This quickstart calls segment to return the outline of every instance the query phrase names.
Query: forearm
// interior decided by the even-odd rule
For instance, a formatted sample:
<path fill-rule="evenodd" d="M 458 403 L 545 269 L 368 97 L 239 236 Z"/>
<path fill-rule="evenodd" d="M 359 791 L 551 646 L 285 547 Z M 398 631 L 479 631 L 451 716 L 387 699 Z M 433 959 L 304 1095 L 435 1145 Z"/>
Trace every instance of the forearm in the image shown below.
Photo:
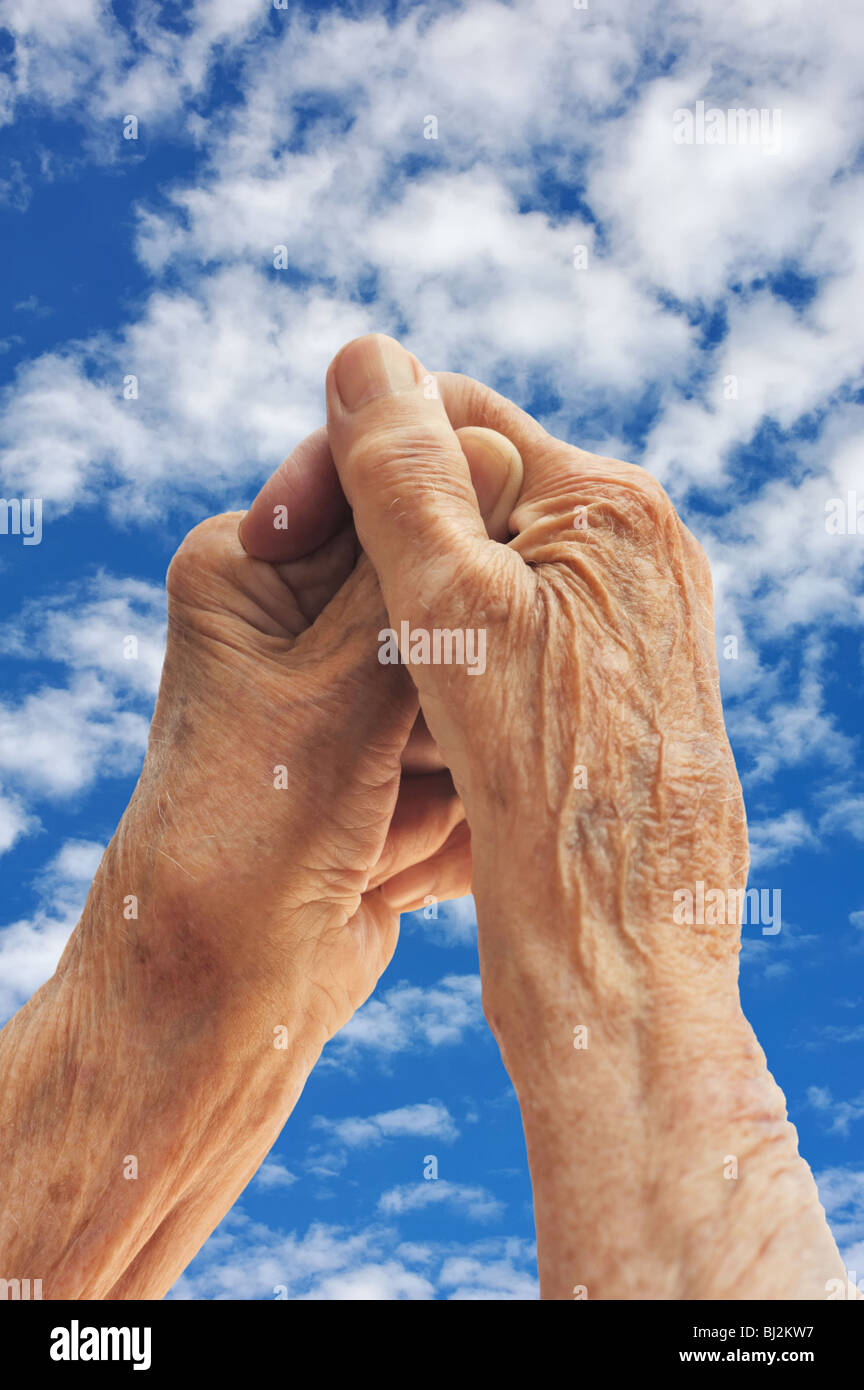
<path fill-rule="evenodd" d="M 206 924 L 192 921 L 193 898 L 181 905 L 174 885 L 160 898 L 158 876 L 151 872 L 146 923 L 123 919 L 123 901 L 136 877 L 120 849 L 121 834 L 111 847 L 57 973 L 0 1033 L 0 1069 L 4 1078 L 0 1115 L 0 1169 L 3 1197 L 0 1219 L 0 1274 L 41 1279 L 45 1299 L 159 1298 L 168 1289 L 249 1180 L 279 1133 L 320 1050 L 299 1005 L 271 1003 L 259 982 L 232 975 L 193 949 Z M 274 1028 L 285 1028 L 277 1048 Z"/>
<path fill-rule="evenodd" d="M 692 1029 L 660 1020 L 624 1039 L 618 1026 L 589 1025 L 585 1050 L 574 1049 L 568 1003 L 545 1001 L 541 1026 L 532 1038 L 507 1040 L 502 1049 L 520 1101 L 534 1193 L 541 1285 L 545 1298 L 676 1299 L 825 1298 L 828 1280 L 845 1276 L 808 1168 L 797 1153 L 795 1132 L 785 1119 L 785 1104 L 748 1029 L 731 1018 L 703 1055 L 694 1056 Z"/>
<path fill-rule="evenodd" d="M 520 1102 L 533 1188 L 542 1296 L 555 1299 L 825 1299 L 828 1280 L 846 1278 L 808 1167 L 798 1154 L 795 1129 L 788 1123 L 784 1098 L 740 1009 L 735 973 L 725 961 L 704 961 L 689 977 L 675 973 L 660 941 L 655 949 L 629 956 L 619 947 L 628 934 L 613 922 L 593 937 L 572 900 L 567 923 L 555 922 L 549 876 L 543 889 L 527 879 L 477 894 L 485 1010 Z"/>

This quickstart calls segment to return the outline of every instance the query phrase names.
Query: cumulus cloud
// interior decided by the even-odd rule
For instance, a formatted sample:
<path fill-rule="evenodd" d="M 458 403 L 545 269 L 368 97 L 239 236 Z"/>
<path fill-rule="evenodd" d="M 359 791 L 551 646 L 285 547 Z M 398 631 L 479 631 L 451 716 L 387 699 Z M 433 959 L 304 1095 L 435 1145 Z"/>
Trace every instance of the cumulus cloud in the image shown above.
<path fill-rule="evenodd" d="M 116 708 L 114 692 L 93 676 L 74 678 L 66 688 L 44 687 L 15 704 L 0 703 L 0 772 L 8 779 L 28 791 L 54 797 L 69 796 L 94 783 L 99 775 L 127 774 L 134 770 L 145 745 L 148 721 L 136 713 Z"/>
<path fill-rule="evenodd" d="M 864 1292 L 864 1170 L 839 1166 L 827 1169 L 815 1175 L 820 1197 L 847 1268 L 860 1289 Z"/>
<path fill-rule="evenodd" d="M 381 1143 L 388 1139 L 403 1137 L 427 1137 L 449 1142 L 457 1138 L 459 1132 L 447 1107 L 437 1100 L 417 1103 L 367 1117 L 351 1117 L 335 1121 L 318 1115 L 312 1122 L 315 1127 L 326 1132 L 336 1141 L 350 1148 L 360 1148 Z"/>
<path fill-rule="evenodd" d="M 157 586 L 103 574 L 25 604 L 2 629 L 0 653 L 23 666 L 38 660 L 43 681 L 34 690 L 29 680 L 23 694 L 0 700 L 0 853 L 39 827 L 38 807 L 69 801 L 108 776 L 132 777 L 140 767 L 161 663 L 164 640 L 164 596 Z M 51 975 L 81 910 L 104 847 L 89 839 L 67 842 L 35 881 L 36 908 L 32 916 L 0 927 L 0 1012 L 8 1016 Z M 65 668 L 66 684 L 50 684 L 45 675 L 46 666 Z"/>
<path fill-rule="evenodd" d="M 845 1136 L 849 1134 L 851 1125 L 864 1117 L 864 1091 L 858 1097 L 848 1101 L 837 1100 L 833 1097 L 829 1088 L 820 1086 L 811 1086 L 807 1092 L 807 1101 L 810 1106 L 821 1113 L 832 1132 Z"/>
<path fill-rule="evenodd" d="M 0 776 L 22 799 L 66 799 L 93 785 L 101 776 L 132 774 L 140 764 L 161 665 L 164 636 L 164 601 L 161 591 L 148 584 L 101 575 L 92 581 L 25 605 L 0 637 L 0 651 L 23 661 L 38 659 L 67 667 L 68 681 L 64 686 L 44 683 L 20 697 L 0 701 Z"/>
<path fill-rule="evenodd" d="M 0 854 L 4 853 L 12 847 L 21 836 L 38 827 L 38 820 L 26 812 L 18 798 L 0 793 Z"/>
<path fill-rule="evenodd" d="M 499 1218 L 504 1210 L 504 1204 L 485 1188 L 451 1183 L 447 1180 L 439 1179 L 398 1186 L 382 1194 L 378 1204 L 380 1212 L 390 1215 L 398 1215 L 421 1210 L 442 1204 L 462 1212 L 469 1220 L 484 1221 Z"/>
<path fill-rule="evenodd" d="M 57 106 L 76 97 L 120 112 L 138 92 L 153 118 L 184 110 L 188 138 L 200 140 L 195 175 L 137 211 L 137 252 L 155 284 L 138 317 L 107 333 L 27 362 L 6 394 L 2 419 L 6 485 L 69 509 L 99 486 L 115 516 L 146 521 L 171 493 L 191 508 L 202 497 L 237 500 L 321 417 L 322 368 L 343 340 L 374 327 L 401 333 L 430 365 L 465 368 L 528 400 L 540 388 L 549 425 L 588 443 L 637 455 L 669 485 L 711 553 L 718 587 L 718 631 L 739 636 L 742 659 L 722 663 L 727 694 L 754 693 L 765 674 L 759 642 L 825 620 L 862 622 L 864 546 L 825 531 L 825 504 L 854 485 L 861 444 L 861 409 L 851 394 L 863 366 L 856 307 L 864 290 L 864 177 L 854 161 L 863 98 L 849 34 L 858 16 L 843 0 L 814 34 L 802 10 L 773 24 L 738 0 L 728 6 L 626 3 L 609 14 L 538 0 L 429 12 L 408 6 L 389 22 L 377 14 L 265 14 L 255 5 L 195 4 L 184 33 L 143 12 L 131 37 L 102 6 L 70 0 L 56 25 L 24 2 L 11 8 L 21 90 Z M 672 138 L 674 113 L 698 102 L 782 112 L 782 144 L 772 155 L 757 144 L 681 145 Z M 217 45 L 223 55 L 237 45 L 240 100 L 203 118 L 190 108 Z M 766 776 L 778 767 L 767 752 L 794 717 L 744 721 L 743 737 L 761 745 Z M 767 427 L 783 445 L 783 468 L 754 476 L 746 453 Z M 800 717 L 817 717 L 826 748 L 842 754 L 809 690 Z M 627 423 L 636 399 L 651 414 L 647 434 Z M 702 515 L 694 488 L 713 490 L 720 509 Z M 138 378 L 138 398 L 123 398 L 126 375 Z M 808 288 L 800 303 L 787 288 L 789 279 Z M 274 270 L 274 252 L 283 246 L 288 268 Z M 662 39 L 664 63 L 647 60 Z"/>
<path fill-rule="evenodd" d="M 147 582 L 110 575 L 104 571 L 59 593 L 50 594 L 25 603 L 0 637 L 0 653 L 23 660 L 39 659 L 62 663 L 73 671 L 93 673 L 108 678 L 117 688 L 152 700 L 157 693 L 164 650 L 165 622 L 165 597 L 163 589 Z"/>
<path fill-rule="evenodd" d="M 835 799 L 833 804 L 824 813 L 820 821 L 820 828 L 831 833 L 841 832 L 860 841 L 864 841 L 864 795 L 847 793 Z"/>
<path fill-rule="evenodd" d="M 816 636 L 806 641 L 799 658 L 797 678 L 798 690 L 791 698 L 788 692 L 795 676 L 786 664 L 784 690 L 781 694 L 777 682 L 767 681 L 764 688 L 750 692 L 746 700 L 731 700 L 727 706 L 727 726 L 736 745 L 747 756 L 743 769 L 745 784 L 754 785 L 771 779 L 779 770 L 818 759 L 822 767 L 836 768 L 848 765 L 855 748 L 854 740 L 840 728 L 836 717 L 826 705 L 827 664 L 825 644 Z"/>
<path fill-rule="evenodd" d="M 439 1285 L 450 1301 L 532 1301 L 538 1299 L 539 1293 L 535 1274 L 524 1267 L 524 1247 L 522 1242 L 506 1242 L 503 1252 L 498 1242 L 496 1250 L 483 1251 L 482 1247 L 477 1253 L 452 1255 L 445 1260 L 439 1273 Z"/>
<path fill-rule="evenodd" d="M 36 0 L 7 0 L 3 14 L 4 26 L 14 45 L 10 72 L 0 85 L 0 119 L 13 120 L 20 106 L 31 103 L 78 118 L 85 114 L 98 129 L 130 112 L 156 124 L 165 124 L 183 104 L 202 92 L 214 61 L 268 21 L 267 10 L 254 0 L 196 0 L 184 10 L 186 22 L 180 29 L 163 20 L 158 5 L 140 5 L 130 12 L 129 27 L 122 25 L 110 5 L 101 0 L 57 0 L 48 10 Z M 105 152 L 94 139 L 94 154 Z"/>
<path fill-rule="evenodd" d="M 485 1027 L 480 1000 L 480 975 L 447 975 L 434 986 L 424 987 L 401 983 L 373 998 L 360 1009 L 325 1050 L 324 1059 L 342 1065 L 352 1062 L 360 1051 L 384 1059 L 399 1052 L 458 1045 L 468 1033 Z"/>
<path fill-rule="evenodd" d="M 253 1180 L 253 1186 L 268 1192 L 277 1189 L 290 1187 L 298 1180 L 297 1176 L 289 1171 L 281 1159 L 272 1157 L 266 1160 L 257 1171 Z"/>
<path fill-rule="evenodd" d="M 209 1299 L 386 1300 L 419 1301 L 435 1299 L 537 1299 L 533 1244 L 511 1236 L 463 1242 L 404 1242 L 397 1228 L 388 1223 L 351 1229 L 334 1225 L 313 1224 L 304 1234 L 282 1232 L 250 1219 L 242 1210 L 234 1208 L 168 1295 L 169 1299 Z"/>
<path fill-rule="evenodd" d="M 473 897 L 469 895 L 462 898 L 428 906 L 404 915 L 403 926 L 407 924 L 416 930 L 422 931 L 426 939 L 435 944 L 443 946 L 471 946 L 476 942 L 477 934 L 476 908 Z"/>
<path fill-rule="evenodd" d="M 776 935 L 749 935 L 750 929 L 745 928 L 741 945 L 741 956 L 742 970 L 746 970 L 750 980 L 759 979 L 769 982 L 781 980 L 791 974 L 795 957 L 804 956 L 819 949 L 823 939 L 817 934 L 803 931 L 793 923 L 785 920 L 781 924 L 781 931 Z M 764 883 L 754 885 L 751 881 L 750 885 L 764 891 Z M 761 932 L 760 927 L 753 927 L 753 932 Z"/>
<path fill-rule="evenodd" d="M 66 842 L 37 879 L 35 886 L 39 905 L 32 918 L 19 920 L 0 929 L 0 1020 L 4 1020 L 17 1010 L 53 973 L 71 932 L 78 920 L 105 846 L 93 841 L 75 840 Z"/>
<path fill-rule="evenodd" d="M 799 811 L 791 810 L 768 820 L 751 820 L 749 824 L 750 860 L 751 868 L 763 868 L 771 864 L 783 862 L 791 857 L 798 848 L 813 847 L 818 843 L 812 831 Z"/>

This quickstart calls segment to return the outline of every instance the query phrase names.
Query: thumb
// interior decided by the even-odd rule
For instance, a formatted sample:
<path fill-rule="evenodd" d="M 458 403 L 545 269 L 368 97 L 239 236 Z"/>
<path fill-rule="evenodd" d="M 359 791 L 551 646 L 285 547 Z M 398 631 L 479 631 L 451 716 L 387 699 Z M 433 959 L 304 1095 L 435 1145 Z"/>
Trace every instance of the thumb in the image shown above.
<path fill-rule="evenodd" d="M 337 354 L 327 374 L 328 437 L 333 458 L 350 505 L 361 544 L 376 568 L 392 627 L 459 629 L 482 604 L 494 553 L 521 568 L 519 557 L 488 537 L 466 455 L 437 394 L 435 379 L 394 340 L 380 334 L 353 340 Z M 429 676 L 412 665 L 412 673 L 421 691 Z"/>

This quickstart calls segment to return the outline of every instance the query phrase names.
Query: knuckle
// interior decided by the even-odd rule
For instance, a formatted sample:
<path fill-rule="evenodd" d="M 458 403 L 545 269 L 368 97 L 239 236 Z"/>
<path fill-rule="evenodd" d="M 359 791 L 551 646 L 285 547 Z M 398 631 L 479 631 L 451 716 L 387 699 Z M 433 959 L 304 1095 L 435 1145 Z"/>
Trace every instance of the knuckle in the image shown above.
<path fill-rule="evenodd" d="M 615 459 L 588 454 L 574 446 L 552 441 L 538 456 L 539 470 L 544 486 L 545 508 L 548 515 L 566 515 L 568 508 L 581 514 L 586 522 L 619 533 L 660 529 L 678 519 L 671 499 L 656 478 L 641 466 Z M 530 511 L 544 511 L 544 501 L 531 503 Z"/>
<path fill-rule="evenodd" d="M 661 485 L 650 475 L 641 470 L 626 479 L 611 481 L 602 486 L 604 509 L 610 529 L 632 533 L 660 535 L 671 525 L 677 525 L 677 514 L 671 500 Z"/>
<path fill-rule="evenodd" d="M 634 473 L 630 475 L 629 488 L 634 508 L 648 519 L 661 524 L 677 517 L 672 501 L 660 483 L 650 473 L 633 464 Z"/>
<path fill-rule="evenodd" d="M 602 469 L 602 477 L 609 487 L 624 493 L 631 499 L 633 508 L 648 515 L 653 514 L 659 520 L 674 514 L 674 507 L 667 493 L 659 481 L 641 465 L 610 458 L 602 458 L 595 461 Z"/>
<path fill-rule="evenodd" d="M 468 468 L 457 439 L 450 441 L 432 426 L 420 424 L 408 428 L 382 430 L 357 442 L 348 458 L 353 484 L 359 493 L 374 501 L 375 510 L 387 513 L 391 522 L 410 517 L 412 528 L 427 527 L 434 531 L 437 525 L 473 498 Z"/>
<path fill-rule="evenodd" d="M 224 553 L 226 540 L 236 536 L 240 513 L 227 513 L 208 518 L 197 525 L 187 534 L 170 562 L 167 574 L 166 583 L 169 594 L 174 595 L 182 594 L 193 582 L 214 569 L 217 561 Z"/>
<path fill-rule="evenodd" d="M 457 444 L 444 438 L 440 429 L 431 422 L 416 422 L 409 426 L 385 427 L 361 436 L 349 451 L 348 462 L 353 475 L 359 484 L 385 485 L 392 479 L 399 480 L 421 478 L 440 480 L 442 476 L 442 465 L 452 467 L 461 457 Z"/>

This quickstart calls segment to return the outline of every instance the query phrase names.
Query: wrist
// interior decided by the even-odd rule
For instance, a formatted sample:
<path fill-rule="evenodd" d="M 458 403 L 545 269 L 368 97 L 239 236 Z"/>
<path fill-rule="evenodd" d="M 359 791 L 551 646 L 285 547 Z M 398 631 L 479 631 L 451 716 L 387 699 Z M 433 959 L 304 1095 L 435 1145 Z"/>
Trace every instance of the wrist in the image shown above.
<path fill-rule="evenodd" d="M 115 905 L 120 891 L 112 872 L 116 845 L 107 853 L 84 913 L 54 976 L 10 1023 L 2 1041 L 22 1097 L 10 1086 L 10 1132 L 20 1136 L 3 1161 L 10 1207 L 41 1214 L 8 1234 L 3 1256 L 41 1273 L 47 1298 L 161 1298 L 250 1179 L 279 1134 L 320 1052 L 321 1042 L 298 1001 L 269 999 L 256 979 L 248 989 L 219 965 L 202 964 L 196 927 L 184 919 L 172 950 L 153 878 L 150 918 L 125 921 Z"/>
<path fill-rule="evenodd" d="M 269 901 L 267 889 L 254 893 L 244 864 L 239 869 L 217 854 L 199 857 L 192 873 L 172 851 L 177 847 L 165 821 L 155 826 L 152 801 L 136 793 L 103 857 L 79 923 L 65 951 L 58 973 L 72 968 L 79 980 L 121 1006 L 145 1033 L 178 1031 L 183 1018 L 182 1038 L 194 1044 L 193 1019 L 211 1035 L 211 1047 L 216 1048 L 222 1035 L 257 1046 L 264 1029 L 284 1022 L 292 1053 L 317 1056 L 329 1036 L 311 1010 L 302 972 L 290 972 L 273 957 L 274 946 L 268 930 L 276 916 L 287 933 L 296 910 Z"/>
<path fill-rule="evenodd" d="M 484 989 L 484 1007 L 520 1104 L 533 1186 L 543 1297 L 570 1298 L 583 1286 L 589 1298 L 821 1298 L 829 1279 L 842 1276 L 842 1265 L 821 1208 L 811 1173 L 797 1152 L 797 1135 L 787 1120 L 785 1102 L 738 1002 L 737 990 L 705 969 L 699 982 L 667 988 L 657 979 L 637 997 L 627 985 L 601 994 L 564 965 L 538 989 L 534 975 L 519 990 Z"/>

